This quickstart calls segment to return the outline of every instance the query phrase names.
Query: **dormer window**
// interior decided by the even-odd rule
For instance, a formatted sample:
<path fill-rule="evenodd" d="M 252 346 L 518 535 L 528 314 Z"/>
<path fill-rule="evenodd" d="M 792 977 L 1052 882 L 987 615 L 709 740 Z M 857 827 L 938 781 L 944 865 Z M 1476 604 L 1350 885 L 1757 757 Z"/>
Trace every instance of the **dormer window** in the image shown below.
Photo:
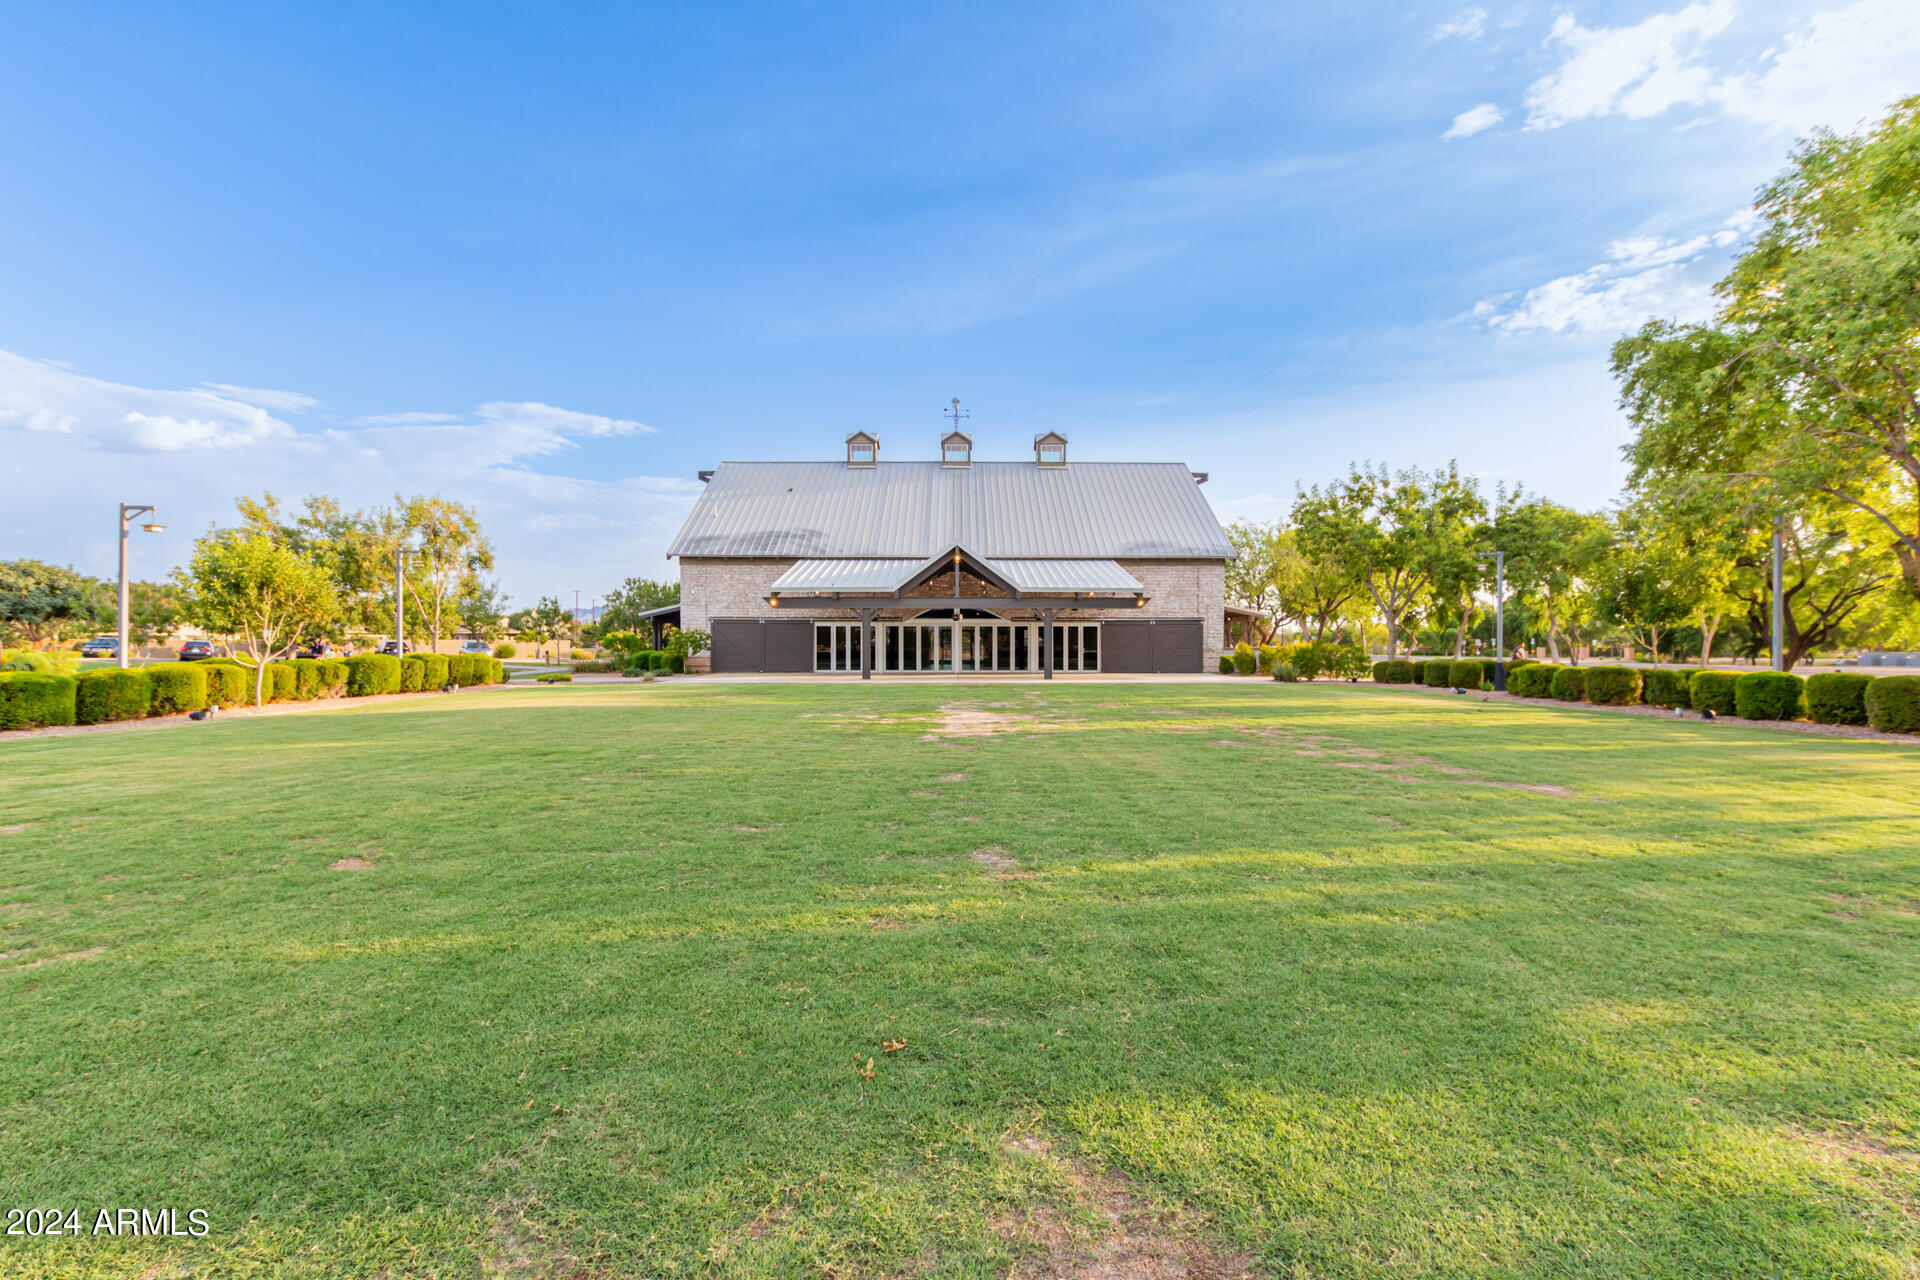
<path fill-rule="evenodd" d="M 847 437 L 847 466 L 852 467 L 873 467 L 877 464 L 878 446 L 877 438 L 865 432 L 856 432 Z"/>
<path fill-rule="evenodd" d="M 1044 467 L 1064 467 L 1066 463 L 1066 438 L 1056 432 L 1048 432 L 1035 437 L 1034 445 L 1037 464 Z"/>
<path fill-rule="evenodd" d="M 965 433 L 956 430 L 947 434 L 941 441 L 941 458 L 943 466 L 961 467 L 970 466 L 971 437 Z"/>

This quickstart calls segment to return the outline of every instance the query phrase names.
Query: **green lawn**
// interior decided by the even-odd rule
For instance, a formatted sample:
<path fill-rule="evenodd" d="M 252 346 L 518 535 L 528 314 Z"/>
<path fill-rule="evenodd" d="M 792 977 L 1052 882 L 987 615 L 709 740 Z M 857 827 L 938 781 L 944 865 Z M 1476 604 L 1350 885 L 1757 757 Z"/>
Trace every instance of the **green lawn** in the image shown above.
<path fill-rule="evenodd" d="M 1920 1250 L 1920 749 L 1376 688 L 1245 685 L 693 686 L 573 685 L 0 746 L 0 1206 L 206 1209 L 206 1240 L 0 1240 L 3 1275 L 983 1276 L 1036 1266 L 1046 1238 L 1101 1230 L 1097 1206 L 1122 1182 L 1166 1212 L 1155 1231 L 1200 1239 L 1275 1276 L 1914 1277 Z"/>

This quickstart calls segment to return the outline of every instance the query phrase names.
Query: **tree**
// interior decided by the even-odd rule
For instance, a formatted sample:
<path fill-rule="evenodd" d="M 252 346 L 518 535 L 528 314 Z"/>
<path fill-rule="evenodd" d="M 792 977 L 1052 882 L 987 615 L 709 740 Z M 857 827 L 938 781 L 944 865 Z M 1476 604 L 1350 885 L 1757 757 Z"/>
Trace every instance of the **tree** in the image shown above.
<path fill-rule="evenodd" d="M 1228 600 L 1257 614 L 1261 623 L 1258 643 L 1269 644 L 1280 623 L 1290 617 L 1281 582 L 1283 562 L 1293 550 L 1291 536 L 1280 522 L 1268 525 L 1246 521 L 1235 521 L 1227 526 L 1226 533 L 1236 555 L 1226 563 L 1225 589 Z"/>
<path fill-rule="evenodd" d="M 34 644 L 67 637 L 79 628 L 93 625 L 93 580 L 69 568 L 60 567 L 33 560 L 0 562 L 0 629 Z"/>
<path fill-rule="evenodd" d="M 241 637 L 247 644 L 249 664 L 255 667 L 255 704 L 263 704 L 265 667 L 275 656 L 287 656 L 306 634 L 330 621 L 338 612 L 333 580 L 325 568 L 305 559 L 267 534 L 250 530 L 216 530 L 198 539 L 188 569 L 176 572 L 176 583 L 192 592 L 186 616 L 212 633 Z"/>
<path fill-rule="evenodd" d="M 1872 544 L 1872 520 L 1832 499 L 1824 507 L 1801 512 L 1783 522 L 1782 656 L 1788 670 L 1819 648 L 1836 642 L 1855 615 L 1898 579 L 1882 548 Z M 1771 636 L 1771 526 L 1757 526 L 1747 535 L 1727 590 L 1744 606 L 1750 628 L 1756 637 Z"/>
<path fill-rule="evenodd" d="M 487 581 L 475 575 L 463 587 L 454 607 L 461 624 L 476 637 L 491 642 L 498 640 L 504 633 L 506 616 L 510 610 L 509 602 L 497 583 Z"/>
<path fill-rule="evenodd" d="M 1651 652 L 1656 666 L 1661 662 L 1660 635 L 1694 617 L 1707 586 L 1686 546 L 1645 511 L 1630 509 L 1620 517 L 1605 550 L 1597 557 L 1593 576 L 1596 609 Z"/>
<path fill-rule="evenodd" d="M 1545 617 L 1550 659 L 1560 662 L 1560 636 L 1572 633 L 1587 610 L 1586 579 L 1605 550 L 1608 535 L 1600 519 L 1539 498 L 1512 504 L 1499 513 L 1491 530 L 1494 544 L 1505 552 L 1508 588 Z"/>
<path fill-rule="evenodd" d="M 640 615 L 657 608 L 680 603 L 680 584 L 633 577 L 628 577 L 622 586 L 608 593 L 598 620 L 601 630 L 638 630 L 651 625 Z"/>
<path fill-rule="evenodd" d="M 511 620 L 513 629 L 524 638 L 537 645 L 553 640 L 570 637 L 576 624 L 572 611 L 562 607 L 554 597 L 541 597 L 533 608 L 519 612 Z"/>
<path fill-rule="evenodd" d="M 1460 476 L 1455 466 L 1429 474 L 1415 469 L 1390 475 L 1384 466 L 1373 472 L 1354 464 L 1343 482 L 1309 488 L 1297 498 L 1292 517 L 1303 551 L 1339 567 L 1364 586 L 1387 626 L 1388 658 L 1396 656 L 1404 618 L 1417 607 L 1433 583 L 1436 571 L 1454 552 L 1483 505 L 1472 479 Z"/>
<path fill-rule="evenodd" d="M 493 569 L 493 552 L 472 509 L 437 496 L 396 497 L 396 508 L 387 526 L 393 532 L 395 542 L 411 540 L 425 553 L 410 564 L 406 577 L 407 587 L 420 611 L 429 618 L 429 634 L 434 641 L 450 634 L 445 609 L 448 600 L 475 587 L 480 571 Z"/>
<path fill-rule="evenodd" d="M 1716 290 L 1722 304 L 1712 324 L 1682 326 L 1656 320 L 1614 346 L 1613 361 L 1625 408 L 1639 432 L 1629 450 L 1633 485 L 1733 488 L 1758 519 L 1801 509 L 1817 499 L 1850 507 L 1871 522 L 1873 538 L 1889 549 L 1909 590 L 1920 597 L 1920 342 L 1920 120 L 1920 96 L 1900 102 L 1881 125 L 1861 137 L 1818 132 L 1794 151 L 1790 165 L 1757 199 L 1761 229 Z"/>

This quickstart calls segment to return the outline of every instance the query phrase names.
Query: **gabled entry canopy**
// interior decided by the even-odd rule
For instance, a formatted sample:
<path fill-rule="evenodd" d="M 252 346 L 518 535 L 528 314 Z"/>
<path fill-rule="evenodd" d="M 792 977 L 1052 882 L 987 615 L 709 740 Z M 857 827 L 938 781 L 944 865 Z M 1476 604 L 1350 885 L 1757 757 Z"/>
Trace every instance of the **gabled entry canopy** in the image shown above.
<path fill-rule="evenodd" d="M 1145 604 L 1145 587 L 1115 561 L 1017 558 L 988 559 L 957 546 L 925 561 L 890 558 L 800 560 L 777 579 L 771 589 L 768 603 L 818 607 L 847 607 L 849 596 L 880 602 L 874 608 L 909 599 L 1003 599 L 1039 607 L 1071 608 Z"/>

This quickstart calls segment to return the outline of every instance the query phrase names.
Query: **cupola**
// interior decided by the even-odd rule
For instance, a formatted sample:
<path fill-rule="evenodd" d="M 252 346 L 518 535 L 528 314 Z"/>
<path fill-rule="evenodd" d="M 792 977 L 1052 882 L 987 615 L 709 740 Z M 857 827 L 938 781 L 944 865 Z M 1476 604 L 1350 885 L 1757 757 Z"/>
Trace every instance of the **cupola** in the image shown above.
<path fill-rule="evenodd" d="M 863 431 L 857 431 L 846 438 L 847 456 L 847 464 L 849 468 L 871 468 L 877 464 L 878 450 L 878 438 Z"/>
<path fill-rule="evenodd" d="M 1056 432 L 1050 431 L 1036 436 L 1034 442 L 1036 464 L 1043 467 L 1065 467 L 1067 438 Z"/>
<path fill-rule="evenodd" d="M 954 467 L 966 467 L 970 465 L 970 458 L 972 441 L 969 434 L 957 430 L 946 433 L 941 442 L 941 461 L 943 466 Z"/>

